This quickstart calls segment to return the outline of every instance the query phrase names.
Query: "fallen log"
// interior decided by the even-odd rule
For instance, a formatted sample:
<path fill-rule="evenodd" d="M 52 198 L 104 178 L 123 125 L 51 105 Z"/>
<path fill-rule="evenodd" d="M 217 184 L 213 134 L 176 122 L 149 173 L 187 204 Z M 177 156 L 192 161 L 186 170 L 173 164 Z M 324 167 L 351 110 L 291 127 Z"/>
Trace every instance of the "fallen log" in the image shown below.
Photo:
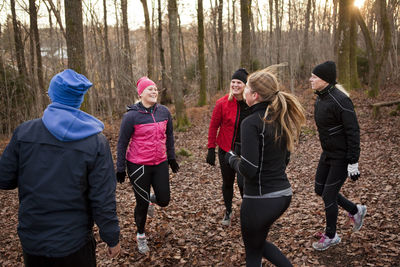
<path fill-rule="evenodd" d="M 400 100 L 395 100 L 393 101 L 381 102 L 373 104 L 372 103 L 373 115 L 374 118 L 378 118 L 380 114 L 380 109 L 381 107 L 385 107 L 395 105 L 400 105 Z"/>

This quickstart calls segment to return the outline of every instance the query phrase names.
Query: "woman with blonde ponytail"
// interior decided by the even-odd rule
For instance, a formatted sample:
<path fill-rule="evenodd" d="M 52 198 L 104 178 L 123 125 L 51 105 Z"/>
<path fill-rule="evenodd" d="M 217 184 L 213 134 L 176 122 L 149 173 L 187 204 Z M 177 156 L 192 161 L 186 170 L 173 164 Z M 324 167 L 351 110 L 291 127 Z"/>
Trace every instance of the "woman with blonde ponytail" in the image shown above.
<path fill-rule="evenodd" d="M 251 113 L 241 124 L 241 136 L 242 144 L 240 157 L 231 151 L 225 155 L 225 159 L 231 167 L 244 176 L 244 194 L 241 209 L 241 229 L 246 252 L 246 266 L 261 266 L 262 256 L 277 266 L 292 266 L 290 262 L 282 252 L 274 245 L 266 240 L 270 227 L 286 210 L 291 202 L 292 190 L 285 171 L 288 163 L 290 154 L 300 134 L 301 126 L 305 121 L 304 110 L 298 100 L 291 94 L 281 91 L 279 83 L 274 74 L 267 69 L 249 75 L 247 85 L 244 91 L 245 102 L 251 107 Z"/>

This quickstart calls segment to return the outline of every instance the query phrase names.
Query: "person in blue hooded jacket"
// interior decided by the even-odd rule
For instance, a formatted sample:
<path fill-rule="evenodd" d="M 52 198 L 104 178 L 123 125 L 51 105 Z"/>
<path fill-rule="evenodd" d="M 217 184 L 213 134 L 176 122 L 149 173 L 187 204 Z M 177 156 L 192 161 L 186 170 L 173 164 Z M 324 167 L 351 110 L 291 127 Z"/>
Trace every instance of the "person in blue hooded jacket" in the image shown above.
<path fill-rule="evenodd" d="M 108 245 L 107 253 L 109 257 L 116 257 L 120 251 L 119 237 L 120 231 L 116 210 L 115 192 L 116 188 L 116 180 L 112 158 L 108 141 L 102 133 L 104 126 L 101 121 L 79 109 L 86 93 L 92 84 L 86 77 L 68 68 L 53 77 L 50 83 L 48 93 L 52 103 L 44 111 L 43 117 L 25 122 L 16 128 L 10 141 L 0 159 L 0 189 L 10 190 L 18 188 L 19 202 L 18 232 L 22 247 L 25 266 L 96 266 L 96 245 L 92 229 L 95 221 L 98 226 L 101 239 Z"/>

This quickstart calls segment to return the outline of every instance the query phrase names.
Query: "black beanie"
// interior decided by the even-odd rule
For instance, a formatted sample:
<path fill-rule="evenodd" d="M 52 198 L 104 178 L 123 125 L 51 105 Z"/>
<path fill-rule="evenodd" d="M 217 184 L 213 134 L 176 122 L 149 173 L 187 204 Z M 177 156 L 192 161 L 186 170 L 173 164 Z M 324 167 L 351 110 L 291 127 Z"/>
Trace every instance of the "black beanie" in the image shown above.
<path fill-rule="evenodd" d="M 236 79 L 241 81 L 245 84 L 247 83 L 247 79 L 248 73 L 244 68 L 239 68 L 241 69 L 236 70 L 232 76 L 231 80 Z"/>
<path fill-rule="evenodd" d="M 330 84 L 336 84 L 336 66 L 334 62 L 332 61 L 327 61 L 323 63 L 318 65 L 313 69 L 312 73 L 319 77 L 321 79 L 329 83 Z"/>

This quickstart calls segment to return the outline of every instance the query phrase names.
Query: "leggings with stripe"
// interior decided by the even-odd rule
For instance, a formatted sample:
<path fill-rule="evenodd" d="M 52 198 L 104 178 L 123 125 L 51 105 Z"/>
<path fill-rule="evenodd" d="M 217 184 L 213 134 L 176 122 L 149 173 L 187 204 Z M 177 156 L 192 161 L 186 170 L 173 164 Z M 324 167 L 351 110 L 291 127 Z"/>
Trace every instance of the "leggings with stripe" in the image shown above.
<path fill-rule="evenodd" d="M 164 207 L 168 205 L 170 200 L 170 194 L 169 173 L 168 162 L 165 161 L 157 165 L 140 165 L 129 162 L 127 162 L 128 175 L 134 191 L 136 202 L 134 213 L 135 220 L 137 227 L 138 234 L 143 234 L 145 230 L 145 225 L 147 216 L 147 212 L 150 201 L 150 186 L 153 188 L 156 200 L 155 204 Z"/>
<path fill-rule="evenodd" d="M 353 215 L 357 213 L 357 208 L 355 204 L 347 199 L 342 195 L 339 192 L 347 177 L 347 163 L 343 160 L 339 160 L 327 159 L 324 153 L 322 153 L 317 169 L 315 181 L 315 190 L 316 194 L 322 197 L 325 205 L 326 223 L 326 228 L 325 233 L 329 238 L 333 238 L 335 236 L 338 213 L 338 205 Z"/>
<path fill-rule="evenodd" d="M 269 198 L 259 198 L 255 199 L 251 198 L 243 198 L 240 215 L 242 236 L 244 242 L 246 254 L 246 267 L 257 267 L 261 266 L 262 256 L 276 266 L 292 266 L 290 262 L 282 252 L 273 244 L 266 240 L 270 229 L 272 225 L 286 210 L 289 206 L 291 201 L 291 196 L 281 196 L 283 197 Z"/>

